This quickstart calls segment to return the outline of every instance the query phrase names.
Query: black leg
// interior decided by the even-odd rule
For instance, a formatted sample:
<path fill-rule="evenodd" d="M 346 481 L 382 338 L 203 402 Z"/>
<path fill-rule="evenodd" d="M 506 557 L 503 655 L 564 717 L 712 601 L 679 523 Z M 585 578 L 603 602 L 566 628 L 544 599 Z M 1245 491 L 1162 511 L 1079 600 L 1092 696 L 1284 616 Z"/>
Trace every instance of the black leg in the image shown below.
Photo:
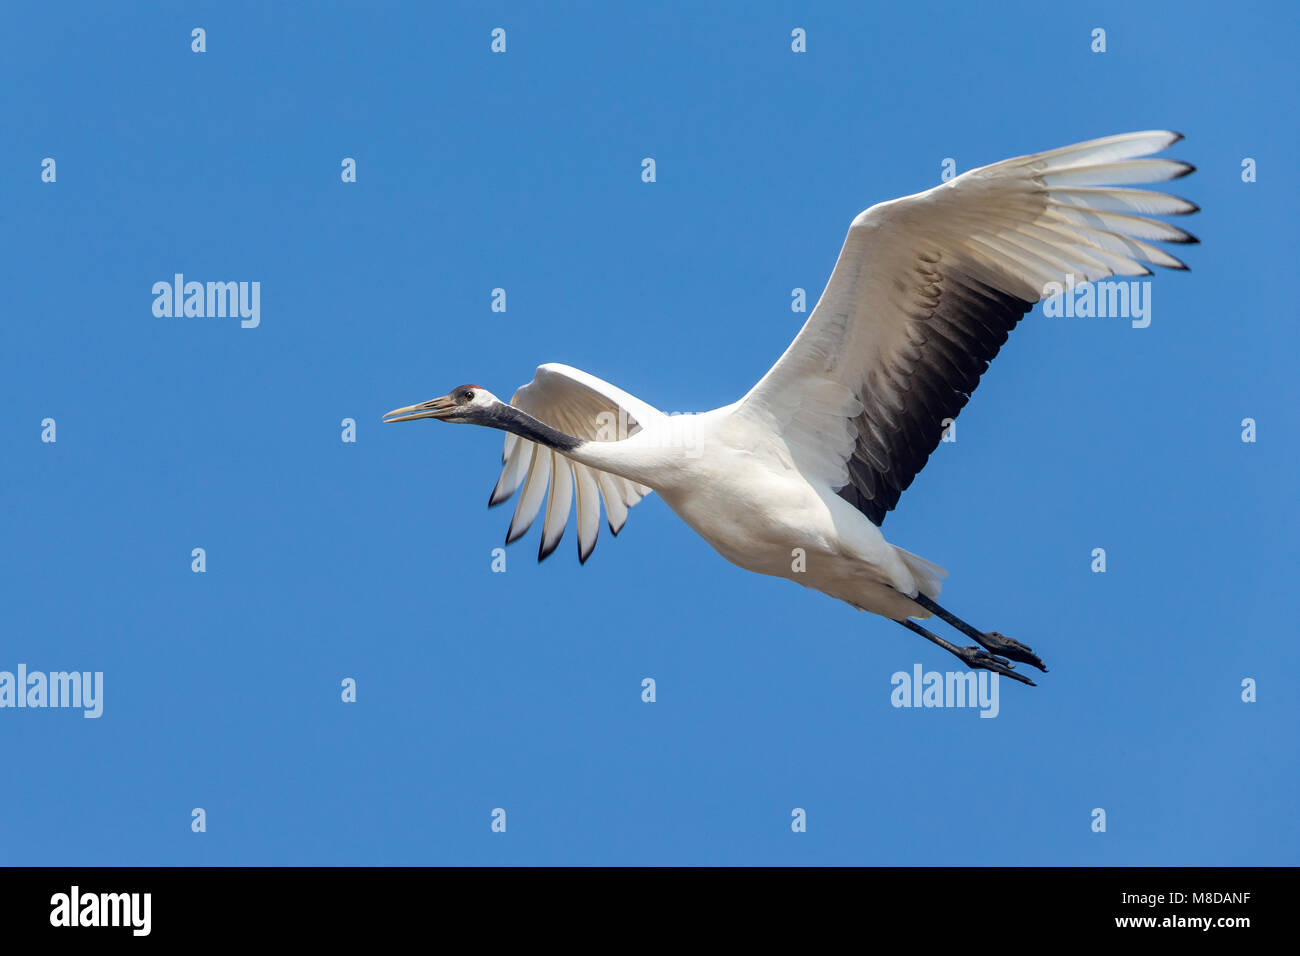
<path fill-rule="evenodd" d="M 909 619 L 904 619 L 898 623 L 958 657 L 970 667 L 984 669 L 1006 676 L 1031 686 L 1037 686 L 1032 680 L 1016 672 L 1013 665 L 1005 658 L 994 655 L 975 646 L 959 647 L 939 637 L 921 625 Z"/>
<path fill-rule="evenodd" d="M 1047 669 L 1041 660 L 1027 645 L 996 632 L 981 632 L 955 616 L 923 594 L 918 593 L 912 600 L 969 637 L 991 653 L 1003 655 L 1012 660 L 1029 664 L 1046 673 Z"/>

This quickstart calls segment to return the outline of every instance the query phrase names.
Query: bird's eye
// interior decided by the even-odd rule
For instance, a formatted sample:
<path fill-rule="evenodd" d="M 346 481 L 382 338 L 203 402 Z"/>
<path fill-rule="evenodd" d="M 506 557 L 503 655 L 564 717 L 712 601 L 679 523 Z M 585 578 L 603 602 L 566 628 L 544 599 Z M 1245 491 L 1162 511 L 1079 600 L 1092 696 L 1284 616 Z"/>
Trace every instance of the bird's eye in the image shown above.
<path fill-rule="evenodd" d="M 473 391 L 466 390 L 462 395 L 462 401 L 473 401 Z"/>

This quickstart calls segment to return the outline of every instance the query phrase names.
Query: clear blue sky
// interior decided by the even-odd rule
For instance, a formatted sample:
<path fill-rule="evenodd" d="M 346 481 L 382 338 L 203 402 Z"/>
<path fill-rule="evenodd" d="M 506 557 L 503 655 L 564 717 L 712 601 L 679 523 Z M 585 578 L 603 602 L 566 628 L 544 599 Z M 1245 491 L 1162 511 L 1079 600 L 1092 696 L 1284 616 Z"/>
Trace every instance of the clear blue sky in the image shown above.
<path fill-rule="evenodd" d="M 0 864 L 1297 864 L 1297 569 L 1297 326 L 1293 299 L 1277 291 L 1296 263 L 1296 20 L 1288 6 L 860 4 L 605 5 L 283 4 L 11 4 L 0 29 L 5 320 L 0 326 L 1 538 L 0 669 L 104 671 L 104 716 L 57 710 L 0 710 Z M 958 663 L 890 622 L 726 563 L 653 497 L 580 568 L 572 535 L 539 567 L 536 529 L 490 572 L 510 514 L 484 508 L 499 465 L 500 435 L 433 424 L 380 426 L 381 413 L 473 381 L 507 397 L 543 361 L 578 365 L 672 412 L 730 403 L 768 368 L 798 329 L 790 289 L 821 291 L 851 217 L 870 204 L 934 185 L 947 156 L 961 169 L 1093 137 L 1147 127 L 1187 133 L 1171 154 L 1200 168 L 1171 188 L 1199 203 L 1189 272 L 1156 275 L 1150 328 L 1114 319 L 1027 319 L 995 363 L 958 427 L 883 526 L 890 539 L 949 568 L 946 604 L 974 622 L 1030 642 L 1052 668 L 1035 689 L 1001 682 L 1000 714 L 891 708 L 891 673 Z M 180 272 L 192 279 L 260 281 L 262 323 L 154 317 L 152 284 Z M 489 52 L 491 28 L 507 29 L 507 54 Z M 507 289 L 508 313 L 489 311 L 492 288 Z M 807 29 L 808 53 L 790 52 L 792 28 Z M 1092 28 L 1106 28 L 1108 53 L 1089 51 Z M 358 182 L 340 182 L 342 157 L 356 158 Z M 340 702 L 342 678 L 358 681 L 357 703 Z M 207 53 L 190 52 L 193 27 L 207 29 Z M 1244 417 L 1258 420 L 1258 442 L 1240 441 Z M 356 444 L 339 440 L 344 417 L 358 421 Z M 808 811 L 807 833 L 790 832 L 794 807 Z M 1241 182 L 1242 158 L 1257 160 L 1258 182 Z M 507 833 L 489 831 L 495 807 L 507 809 Z M 1094 807 L 1108 811 L 1106 834 L 1089 829 Z M 191 573 L 194 547 L 207 549 L 207 573 Z M 1258 703 L 1240 701 L 1245 677 L 1258 681 Z M 207 833 L 190 832 L 194 807 L 206 809 Z M 657 159 L 657 183 L 639 178 L 645 156 Z M 1096 547 L 1107 549 L 1107 573 L 1089 571 Z M 57 182 L 41 183 L 43 158 L 57 160 Z M 41 442 L 42 419 L 56 419 L 57 443 Z M 640 701 L 645 676 L 657 680 L 657 702 Z"/>

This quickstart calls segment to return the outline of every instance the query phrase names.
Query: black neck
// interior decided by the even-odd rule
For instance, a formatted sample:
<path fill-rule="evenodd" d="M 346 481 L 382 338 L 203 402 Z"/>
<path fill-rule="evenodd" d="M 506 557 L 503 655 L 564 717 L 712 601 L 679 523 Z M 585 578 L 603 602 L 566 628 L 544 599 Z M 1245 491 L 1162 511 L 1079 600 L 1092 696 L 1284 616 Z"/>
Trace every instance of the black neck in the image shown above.
<path fill-rule="evenodd" d="M 507 431 L 529 440 L 562 452 L 570 452 L 586 442 L 555 429 L 548 425 L 510 405 L 501 404 L 493 407 L 482 422 L 487 426 Z"/>

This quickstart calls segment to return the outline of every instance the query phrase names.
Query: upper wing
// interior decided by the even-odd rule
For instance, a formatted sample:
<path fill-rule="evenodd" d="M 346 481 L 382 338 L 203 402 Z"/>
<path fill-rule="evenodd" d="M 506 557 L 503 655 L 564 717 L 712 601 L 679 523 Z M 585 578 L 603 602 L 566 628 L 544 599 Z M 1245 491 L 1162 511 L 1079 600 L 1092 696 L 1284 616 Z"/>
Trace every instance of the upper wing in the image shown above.
<path fill-rule="evenodd" d="M 1177 227 L 1144 217 L 1195 212 L 1194 204 L 1163 193 L 1101 185 L 1147 183 L 1178 178 L 1194 168 L 1173 160 L 1137 158 L 1162 150 L 1183 137 L 1163 130 L 1117 135 L 973 169 L 929 191 L 872 206 L 854 219 L 830 280 L 808 321 L 779 361 L 742 400 L 741 412 L 761 417 L 780 434 L 800 468 L 823 479 L 879 526 L 942 438 L 944 420 L 956 417 L 1019 319 L 1071 273 L 1079 284 L 1113 275 L 1151 275 L 1143 262 L 1185 270 L 1184 263 L 1145 241 L 1196 242 Z"/>
<path fill-rule="evenodd" d="M 602 496 L 611 532 L 617 535 L 626 521 L 628 509 L 651 492 L 650 488 L 572 461 L 556 451 L 508 433 L 503 452 L 503 470 L 489 501 L 489 507 L 502 503 L 522 487 L 506 539 L 508 545 L 527 532 L 546 499 L 546 506 L 539 560 L 551 555 L 561 539 L 575 498 L 579 557 L 584 564 L 596 545 Z M 595 441 L 615 441 L 625 439 L 655 419 L 666 417 L 660 411 L 611 384 L 575 368 L 559 364 L 548 364 L 538 367 L 534 379 L 514 394 L 511 404 L 547 424 L 577 438 Z"/>

